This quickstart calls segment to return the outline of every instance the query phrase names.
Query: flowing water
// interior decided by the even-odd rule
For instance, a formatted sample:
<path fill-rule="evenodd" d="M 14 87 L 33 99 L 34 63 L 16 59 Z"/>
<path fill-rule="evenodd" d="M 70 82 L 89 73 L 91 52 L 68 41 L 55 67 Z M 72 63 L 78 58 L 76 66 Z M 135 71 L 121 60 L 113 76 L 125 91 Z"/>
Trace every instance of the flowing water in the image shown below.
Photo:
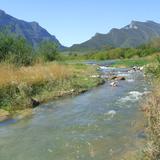
<path fill-rule="evenodd" d="M 143 138 L 141 124 L 143 124 L 143 115 L 139 110 L 139 104 L 143 96 L 147 93 L 148 87 L 147 83 L 144 80 L 142 73 L 129 73 L 124 70 L 114 70 L 119 74 L 127 75 L 127 80 L 119 82 L 118 87 L 111 87 L 108 82 L 88 92 L 75 97 L 72 97 L 58 100 L 39 107 L 34 110 L 34 115 L 19 121 L 15 120 L 11 120 L 1 123 L 0 124 L 0 160 L 78 160 L 76 159 L 85 160 L 119 160 L 122 155 L 129 151 L 135 150 L 139 148 L 139 143 Z"/>

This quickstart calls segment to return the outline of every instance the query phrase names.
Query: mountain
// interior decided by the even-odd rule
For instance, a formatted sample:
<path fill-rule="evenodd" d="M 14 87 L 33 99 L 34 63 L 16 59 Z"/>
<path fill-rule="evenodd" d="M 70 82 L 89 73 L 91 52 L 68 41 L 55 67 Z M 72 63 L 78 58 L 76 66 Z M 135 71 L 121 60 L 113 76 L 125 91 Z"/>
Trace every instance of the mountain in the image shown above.
<path fill-rule="evenodd" d="M 4 12 L 5 11 L 0 10 L 0 28 L 7 28 L 7 32 L 9 29 L 9 32 L 14 33 L 17 35 L 23 36 L 28 42 L 34 46 L 35 46 L 44 40 L 50 40 L 56 43 L 59 47 L 60 48 L 64 48 L 56 38 L 54 35 L 52 35 L 49 33 L 36 22 L 28 22 L 21 20 L 20 20 L 9 15 Z"/>
<path fill-rule="evenodd" d="M 80 44 L 76 44 L 69 48 L 71 49 L 68 50 L 75 51 L 82 51 L 96 49 L 101 49 L 101 48 L 109 46 L 114 47 L 119 47 L 123 48 L 132 47 L 136 47 L 140 45 L 150 41 L 152 39 L 158 37 L 160 37 L 160 24 L 152 21 L 141 22 L 137 21 L 132 21 L 130 24 L 120 29 L 113 28 L 109 33 L 105 34 L 96 33 L 95 36 L 94 36 L 89 40 Z"/>

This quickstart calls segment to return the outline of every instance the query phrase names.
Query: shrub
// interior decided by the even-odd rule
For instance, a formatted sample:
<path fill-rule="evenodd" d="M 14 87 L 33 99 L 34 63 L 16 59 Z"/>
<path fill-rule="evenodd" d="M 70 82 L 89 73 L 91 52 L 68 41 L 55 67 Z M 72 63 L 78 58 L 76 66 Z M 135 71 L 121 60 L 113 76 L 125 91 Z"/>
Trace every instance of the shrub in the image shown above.
<path fill-rule="evenodd" d="M 39 45 L 38 50 L 37 49 L 39 55 L 45 60 L 43 61 L 53 61 L 58 59 L 59 58 L 59 54 L 57 50 L 57 46 L 54 42 L 47 40 L 49 41 L 44 41 Z"/>
<path fill-rule="evenodd" d="M 154 77 L 159 78 L 160 76 L 160 56 L 157 56 L 156 61 L 157 59 L 157 63 L 154 63 L 150 65 L 146 68 L 146 72 L 153 75 Z"/>
<path fill-rule="evenodd" d="M 19 66 L 24 65 L 29 65 L 33 63 L 34 56 L 32 47 L 28 44 L 24 38 L 15 36 L 16 35 L 9 35 L 6 33 L 0 32 L 0 61 L 6 61 L 10 63 L 12 63 Z"/>

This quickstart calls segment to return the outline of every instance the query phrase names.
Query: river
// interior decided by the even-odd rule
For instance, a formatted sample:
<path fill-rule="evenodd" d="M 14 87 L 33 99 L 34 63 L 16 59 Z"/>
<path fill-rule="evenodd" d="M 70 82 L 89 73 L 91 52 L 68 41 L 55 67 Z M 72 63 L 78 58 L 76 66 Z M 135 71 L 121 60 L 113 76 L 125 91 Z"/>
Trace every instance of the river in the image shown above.
<path fill-rule="evenodd" d="M 93 89 L 92 90 L 78 96 L 61 99 L 41 106 L 35 109 L 33 115 L 22 120 L 13 119 L 2 123 L 0 123 L 0 160 L 78 160 L 76 159 L 85 160 L 120 160 L 120 157 L 128 152 L 132 151 L 139 150 L 143 136 L 142 130 L 143 122 L 143 113 L 140 112 L 139 105 L 144 96 L 148 91 L 148 85 L 144 78 L 142 73 L 137 72 L 129 73 L 124 69 L 116 69 L 115 72 L 121 75 L 127 76 L 127 80 L 119 82 L 118 87 L 111 87 L 108 81 L 103 85 Z"/>

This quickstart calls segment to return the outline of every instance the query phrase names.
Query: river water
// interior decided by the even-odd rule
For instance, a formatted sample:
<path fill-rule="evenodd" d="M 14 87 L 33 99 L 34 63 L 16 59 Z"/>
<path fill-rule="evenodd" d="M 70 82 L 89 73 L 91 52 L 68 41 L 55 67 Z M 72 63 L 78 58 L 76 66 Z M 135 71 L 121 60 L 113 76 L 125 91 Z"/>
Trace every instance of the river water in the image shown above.
<path fill-rule="evenodd" d="M 127 76 L 127 80 L 119 82 L 118 87 L 111 87 L 108 81 L 103 85 L 93 89 L 92 90 L 78 96 L 58 100 L 41 106 L 35 109 L 33 115 L 20 121 L 15 120 L 11 120 L 1 123 L 0 124 L 0 160 L 78 160 L 76 159 L 85 160 L 120 160 L 121 156 L 128 152 L 140 149 L 140 142 L 143 141 L 142 127 L 143 121 L 143 115 L 139 110 L 139 105 L 145 94 L 148 90 L 148 85 L 145 81 L 142 73 L 129 73 L 124 69 L 118 70 L 118 69 L 114 71 L 121 75 Z"/>

